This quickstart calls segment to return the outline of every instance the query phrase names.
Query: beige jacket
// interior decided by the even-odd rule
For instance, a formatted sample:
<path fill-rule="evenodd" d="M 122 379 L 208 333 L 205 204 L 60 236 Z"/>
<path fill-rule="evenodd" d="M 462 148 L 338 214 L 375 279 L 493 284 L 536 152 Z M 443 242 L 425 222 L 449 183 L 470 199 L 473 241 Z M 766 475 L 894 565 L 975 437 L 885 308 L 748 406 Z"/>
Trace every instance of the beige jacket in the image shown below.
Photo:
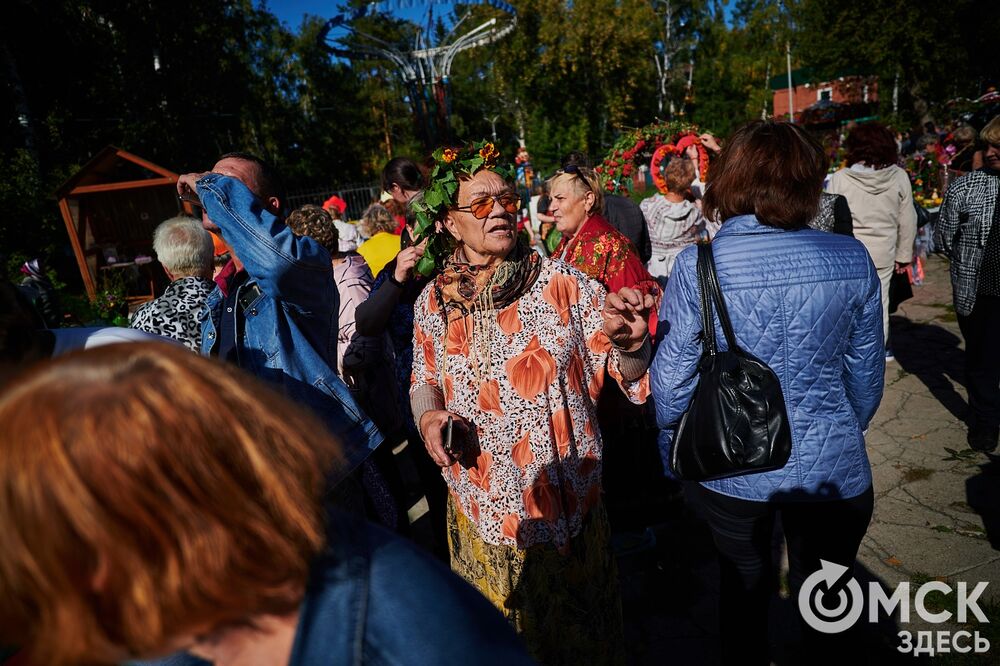
<path fill-rule="evenodd" d="M 831 175 L 826 190 L 831 193 L 843 195 L 847 199 L 852 215 L 854 236 L 863 243 L 868 250 L 876 268 L 892 267 L 894 262 L 907 263 L 912 262 L 917 220 L 909 178 L 904 170 L 894 165 L 882 169 L 874 170 L 842 169 Z"/>

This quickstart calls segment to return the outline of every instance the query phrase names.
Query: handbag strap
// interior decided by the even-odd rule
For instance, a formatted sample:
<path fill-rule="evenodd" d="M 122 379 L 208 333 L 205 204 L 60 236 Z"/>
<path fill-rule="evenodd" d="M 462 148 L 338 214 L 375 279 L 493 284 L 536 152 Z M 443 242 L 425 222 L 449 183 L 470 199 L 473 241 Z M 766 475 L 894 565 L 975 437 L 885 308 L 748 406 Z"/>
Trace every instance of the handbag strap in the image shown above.
<path fill-rule="evenodd" d="M 705 282 L 717 309 L 719 318 L 728 346 L 729 351 L 740 351 L 737 342 L 722 292 L 715 265 L 711 243 L 699 245 L 699 270 L 704 273 Z M 713 332 L 713 344 L 714 342 L 714 330 Z M 707 309 L 711 312 L 711 308 Z"/>
<path fill-rule="evenodd" d="M 709 243 L 698 243 L 697 275 L 701 306 L 702 332 L 704 353 L 714 356 L 717 352 L 714 322 L 714 315 L 712 305 L 712 293 L 713 289 L 709 275 L 709 267 L 711 263 L 710 250 L 706 251 Z"/>

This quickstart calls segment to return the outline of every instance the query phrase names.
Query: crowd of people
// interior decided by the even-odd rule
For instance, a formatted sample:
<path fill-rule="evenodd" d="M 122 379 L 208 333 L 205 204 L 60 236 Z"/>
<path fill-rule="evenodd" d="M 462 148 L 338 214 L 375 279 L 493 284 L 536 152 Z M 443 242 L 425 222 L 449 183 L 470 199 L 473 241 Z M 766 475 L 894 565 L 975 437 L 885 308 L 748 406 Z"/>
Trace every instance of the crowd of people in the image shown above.
<path fill-rule="evenodd" d="M 875 499 L 864 436 L 881 400 L 889 347 L 888 283 L 911 262 L 918 215 L 894 134 L 876 122 L 855 127 L 846 138 L 847 164 L 832 173 L 822 145 L 796 124 L 757 120 L 725 139 L 693 137 L 713 154 L 707 184 L 698 181 L 697 151 L 683 149 L 664 166 L 666 190 L 640 202 L 609 194 L 583 153 L 570 153 L 549 180 L 535 235 L 518 231 L 522 202 L 493 144 L 442 149 L 428 166 L 400 156 L 382 170 L 382 198 L 366 210 L 359 225 L 343 221 L 342 198 L 286 211 L 282 181 L 270 165 L 250 153 L 224 153 L 210 170 L 185 173 L 177 181 L 178 196 L 200 208 L 202 218 L 171 217 L 156 228 L 152 245 L 171 285 L 131 315 L 131 329 L 58 329 L 38 302 L 45 279 L 36 263 L 23 269 L 35 292 L 3 284 L 0 358 L 0 520 L 7 539 L 0 553 L 0 640 L 17 664 L 479 663 L 612 664 L 625 662 L 625 638 L 607 505 L 639 472 L 614 466 L 614 453 L 648 440 L 663 458 L 656 474 L 669 476 L 673 438 L 696 392 L 708 325 L 724 349 L 727 335 L 779 376 L 791 430 L 791 457 L 780 469 L 693 483 L 720 558 L 720 650 L 725 664 L 767 664 L 768 602 L 776 585 L 771 536 L 779 519 L 786 539 L 793 590 L 825 560 L 853 568 Z M 996 448 L 1000 423 L 1000 355 L 987 339 L 1000 311 L 1000 117 L 981 131 L 983 167 L 953 182 L 945 195 L 934 240 L 951 257 L 956 309 L 967 347 L 970 402 L 969 444 L 978 451 Z M 703 316 L 697 245 L 710 243 L 727 322 Z M 855 646 L 853 634 L 823 635 L 802 624 L 803 639 L 815 662 L 843 663 Z M 219 239 L 229 260 L 218 267 Z"/>

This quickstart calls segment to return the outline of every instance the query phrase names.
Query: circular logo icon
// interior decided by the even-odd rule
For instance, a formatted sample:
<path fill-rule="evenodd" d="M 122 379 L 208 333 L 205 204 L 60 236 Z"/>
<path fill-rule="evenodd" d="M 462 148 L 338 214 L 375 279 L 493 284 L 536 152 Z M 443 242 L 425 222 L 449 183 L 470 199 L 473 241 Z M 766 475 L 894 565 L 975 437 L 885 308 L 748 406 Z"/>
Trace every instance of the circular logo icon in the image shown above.
<path fill-rule="evenodd" d="M 801 615 L 808 625 L 814 629 L 823 633 L 832 634 L 843 632 L 855 624 L 864 610 L 864 601 L 861 586 L 853 577 L 834 594 L 831 594 L 837 583 L 848 571 L 847 567 L 821 559 L 821 568 L 806 578 L 798 596 L 798 604 Z M 827 606 L 833 596 L 832 608 Z"/>

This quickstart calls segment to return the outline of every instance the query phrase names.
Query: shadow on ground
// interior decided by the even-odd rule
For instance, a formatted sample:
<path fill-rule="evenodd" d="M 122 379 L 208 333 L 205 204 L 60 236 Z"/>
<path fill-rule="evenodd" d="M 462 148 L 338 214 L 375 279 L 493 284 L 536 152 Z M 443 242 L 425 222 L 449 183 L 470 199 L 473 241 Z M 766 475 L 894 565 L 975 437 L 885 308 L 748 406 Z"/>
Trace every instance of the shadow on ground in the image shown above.
<path fill-rule="evenodd" d="M 966 417 L 967 405 L 965 398 L 954 389 L 953 382 L 964 386 L 964 352 L 959 346 L 961 342 L 960 338 L 940 325 L 914 322 L 902 316 L 892 315 L 890 319 L 891 346 L 897 362 L 903 370 L 918 377 L 931 393 L 955 418 L 962 420 Z"/>
<path fill-rule="evenodd" d="M 966 504 L 982 517 L 987 539 L 994 550 L 1000 550 L 1000 456 L 989 454 L 989 462 L 980 466 L 980 472 L 966 480 Z"/>
<path fill-rule="evenodd" d="M 707 666 L 720 663 L 718 612 L 719 578 L 717 555 L 708 526 L 700 516 L 696 501 L 684 500 L 693 493 L 684 493 L 666 507 L 659 522 L 642 530 L 618 530 L 612 521 L 614 547 L 619 567 L 629 665 L 648 665 Z M 818 663 L 815 655 L 804 654 L 796 600 L 776 589 L 770 603 L 769 639 L 772 664 L 792 666 Z M 862 624 L 864 650 L 853 663 L 878 665 L 923 663 L 897 651 L 899 627 L 892 618 L 883 618 L 878 624 Z M 856 561 L 854 575 L 867 595 L 870 581 L 876 582 L 888 595 L 893 591 L 861 563 Z M 775 547 L 779 547 L 783 536 L 776 530 Z"/>

